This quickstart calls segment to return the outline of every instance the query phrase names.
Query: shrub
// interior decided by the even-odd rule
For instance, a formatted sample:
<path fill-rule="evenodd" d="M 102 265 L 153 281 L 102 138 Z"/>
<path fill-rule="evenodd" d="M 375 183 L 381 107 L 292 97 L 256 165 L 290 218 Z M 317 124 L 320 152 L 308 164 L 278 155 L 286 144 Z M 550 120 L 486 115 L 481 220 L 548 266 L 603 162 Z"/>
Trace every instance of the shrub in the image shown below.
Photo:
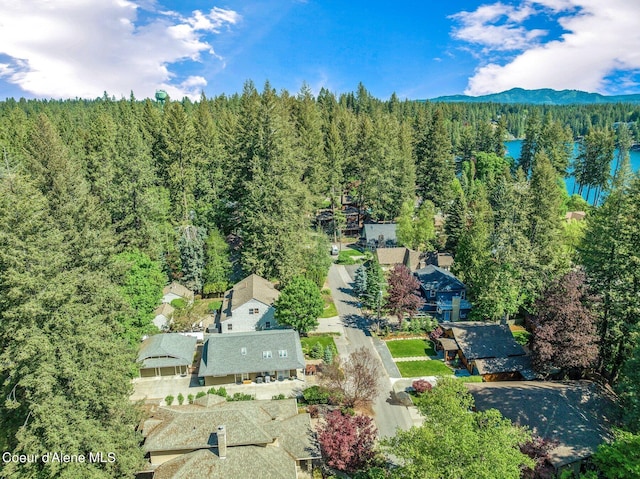
<path fill-rule="evenodd" d="M 174 401 L 174 397 L 171 395 L 169 395 L 165 397 L 165 403 L 170 406 L 173 402 Z"/>
<path fill-rule="evenodd" d="M 215 387 L 213 387 L 209 389 L 206 394 L 209 394 L 221 396 L 226 398 L 227 397 L 227 393 L 225 388 L 224 387 L 220 387 L 217 391 Z"/>
<path fill-rule="evenodd" d="M 197 398 L 195 399 L 202 397 L 206 395 L 207 393 L 203 392 L 205 391 L 201 391 L 197 393 L 195 397 Z"/>
<path fill-rule="evenodd" d="M 182 393 L 179 393 L 177 397 L 179 405 L 182 405 L 185 399 Z"/>
<path fill-rule="evenodd" d="M 444 332 L 444 330 L 439 326 L 438 326 L 429 334 L 429 338 L 433 341 L 434 341 L 443 336 Z"/>
<path fill-rule="evenodd" d="M 422 379 L 413 381 L 412 386 L 416 393 L 421 394 L 432 389 L 432 386 L 428 381 Z"/>
<path fill-rule="evenodd" d="M 272 400 L 282 400 L 286 399 L 286 398 L 285 394 L 281 393 L 280 394 L 272 396 Z"/>
<path fill-rule="evenodd" d="M 308 388 L 303 391 L 303 396 L 306 403 L 311 405 L 318 404 L 327 404 L 329 401 L 329 393 L 325 390 L 319 386 L 315 385 Z"/>
<path fill-rule="evenodd" d="M 231 396 L 232 397 L 227 396 L 227 401 L 246 401 L 253 400 L 255 396 L 238 392 Z"/>
<path fill-rule="evenodd" d="M 330 364 L 333 362 L 334 356 L 334 352 L 332 346 L 328 344 L 324 351 L 324 355 L 323 360 L 326 364 Z"/>
<path fill-rule="evenodd" d="M 177 298 L 173 300 L 172 300 L 170 304 L 176 309 L 179 310 L 183 310 L 186 308 L 187 304 L 186 300 L 185 300 L 181 298 Z"/>
<path fill-rule="evenodd" d="M 307 407 L 307 412 L 310 414 L 311 418 L 317 418 L 319 414 L 319 410 L 317 405 L 311 405 Z"/>
<path fill-rule="evenodd" d="M 323 355 L 324 351 L 323 350 L 322 344 L 320 342 L 316 342 L 311 349 L 310 353 L 309 354 L 312 359 L 320 359 Z"/>
<path fill-rule="evenodd" d="M 193 404 L 194 400 L 194 395 L 192 394 L 188 394 L 187 398 L 188 402 L 188 404 Z"/>

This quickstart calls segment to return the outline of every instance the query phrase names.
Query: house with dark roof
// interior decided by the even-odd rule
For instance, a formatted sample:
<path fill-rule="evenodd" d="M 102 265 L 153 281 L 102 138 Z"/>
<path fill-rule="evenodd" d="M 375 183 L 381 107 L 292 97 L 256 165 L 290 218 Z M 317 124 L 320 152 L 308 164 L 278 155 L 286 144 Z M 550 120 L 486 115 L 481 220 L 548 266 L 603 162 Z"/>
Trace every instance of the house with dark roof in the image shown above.
<path fill-rule="evenodd" d="M 140 377 L 166 376 L 181 374 L 187 374 L 193 361 L 196 348 L 197 338 L 175 333 L 164 333 L 151 336 L 143 341 L 140 347 L 137 360 L 140 365 Z"/>
<path fill-rule="evenodd" d="M 382 248 L 376 249 L 375 255 L 378 262 L 383 270 L 391 269 L 397 264 L 402 264 L 407 267 L 411 272 L 419 268 L 421 259 L 421 254 L 418 252 L 405 247 L 392 247 L 390 248 Z"/>
<path fill-rule="evenodd" d="M 268 382 L 293 378 L 304 379 L 304 373 L 305 363 L 299 336 L 295 330 L 287 329 L 267 331 L 209 335 L 204 344 L 198 374 L 206 386 L 245 382 Z"/>
<path fill-rule="evenodd" d="M 371 249 L 391 247 L 395 247 L 397 242 L 396 231 L 397 226 L 396 223 L 372 223 L 370 224 L 364 224 L 362 232 L 362 236 L 366 242 L 366 246 Z"/>
<path fill-rule="evenodd" d="M 299 415 L 296 400 L 227 402 L 218 396 L 206 395 L 188 405 L 156 407 L 151 413 L 151 417 L 143 423 L 142 431 L 145 438 L 143 447 L 150 458 L 146 473 L 153 473 L 154 479 L 187 478 L 234 478 L 239 477 L 293 479 L 298 478 L 298 470 L 311 470 L 311 463 L 322 457 L 307 413 Z"/>
<path fill-rule="evenodd" d="M 271 282 L 253 273 L 235 285 L 225 293 L 217 328 L 220 333 L 243 332 L 262 330 L 268 330 L 277 326 L 273 304 L 279 296 L 279 292 Z"/>
<path fill-rule="evenodd" d="M 183 299 L 189 303 L 193 303 L 194 299 L 194 292 L 190 290 L 184 286 L 176 282 L 172 282 L 172 283 L 164 287 L 163 292 L 162 303 L 170 303 L 175 299 Z"/>
<path fill-rule="evenodd" d="M 440 322 L 456 321 L 467 318 L 472 306 L 470 302 L 465 299 L 466 293 L 466 286 L 449 271 L 433 265 L 428 265 L 414 272 L 414 274 L 420 282 L 420 288 L 425 300 L 425 303 L 422 309 L 424 312 L 433 316 Z"/>
<path fill-rule="evenodd" d="M 516 424 L 529 427 L 535 434 L 555 443 L 554 447 L 549 451 L 549 459 L 557 472 L 567 468 L 577 469 L 581 462 L 590 457 L 600 444 L 612 438 L 611 430 L 616 414 L 615 399 L 611 393 L 594 382 L 584 381 L 532 381 L 522 382 L 514 381 L 465 384 L 474 397 L 476 410 L 497 409 L 504 416 Z"/>
<path fill-rule="evenodd" d="M 441 323 L 440 327 L 444 330 L 444 336 L 438 340 L 437 348 L 444 351 L 445 357 L 457 356 L 471 374 L 482 376 L 484 381 L 525 380 L 535 379 L 536 376 L 532 368 L 530 360 L 521 345 L 516 342 L 510 330 L 508 325 L 482 322 L 456 322 L 454 323 Z"/>

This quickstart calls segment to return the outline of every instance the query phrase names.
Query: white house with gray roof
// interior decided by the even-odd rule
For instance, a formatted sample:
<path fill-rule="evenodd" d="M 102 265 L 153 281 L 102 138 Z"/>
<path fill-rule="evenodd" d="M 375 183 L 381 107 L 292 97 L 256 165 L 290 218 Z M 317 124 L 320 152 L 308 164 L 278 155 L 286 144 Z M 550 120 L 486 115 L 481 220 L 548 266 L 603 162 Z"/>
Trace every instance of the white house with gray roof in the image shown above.
<path fill-rule="evenodd" d="M 219 327 L 219 333 L 225 333 L 246 332 L 272 329 L 277 327 L 275 316 L 274 302 L 279 296 L 279 292 L 271 282 L 257 275 L 252 274 L 235 285 L 225 293 L 220 316 Z"/>
<path fill-rule="evenodd" d="M 174 333 L 165 333 L 151 336 L 142 342 L 139 350 L 138 361 L 140 364 L 140 377 L 166 376 L 181 374 L 187 374 L 192 364 L 196 348 L 197 338 Z"/>
<path fill-rule="evenodd" d="M 198 374 L 207 386 L 244 382 L 268 382 L 291 378 L 304 378 L 303 373 L 305 363 L 299 336 L 295 330 L 287 329 L 267 331 L 209 335 L 204 345 Z"/>

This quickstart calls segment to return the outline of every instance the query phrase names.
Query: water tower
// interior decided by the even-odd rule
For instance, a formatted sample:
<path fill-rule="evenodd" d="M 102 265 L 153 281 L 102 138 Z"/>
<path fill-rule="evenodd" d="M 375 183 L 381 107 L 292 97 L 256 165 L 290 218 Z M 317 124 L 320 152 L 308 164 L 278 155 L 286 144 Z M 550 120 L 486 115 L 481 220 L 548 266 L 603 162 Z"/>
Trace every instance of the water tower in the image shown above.
<path fill-rule="evenodd" d="M 167 92 L 163 90 L 156 90 L 155 94 L 155 98 L 158 103 L 159 103 L 161 107 L 164 107 L 164 104 L 168 96 Z"/>

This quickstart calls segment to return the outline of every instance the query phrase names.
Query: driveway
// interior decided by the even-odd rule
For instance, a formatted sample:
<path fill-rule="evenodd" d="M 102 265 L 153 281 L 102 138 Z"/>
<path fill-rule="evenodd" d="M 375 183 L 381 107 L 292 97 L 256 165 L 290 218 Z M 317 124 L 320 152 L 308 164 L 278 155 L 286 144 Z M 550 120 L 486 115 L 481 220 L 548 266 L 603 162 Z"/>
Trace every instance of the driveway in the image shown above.
<path fill-rule="evenodd" d="M 362 347 L 368 348 L 380 362 L 380 381 L 382 385 L 381 392 L 373 404 L 374 417 L 378 428 L 380 438 L 394 436 L 397 428 L 408 429 L 415 423 L 407 407 L 393 403 L 391 399 L 391 383 L 390 374 L 397 378 L 400 374 L 387 351 L 388 359 L 383 351 L 379 351 L 368 331 L 369 321 L 362 316 L 358 300 L 352 294 L 352 276 L 356 268 L 346 268 L 342 265 L 332 264 L 329 271 L 328 282 L 337 309 L 344 328 L 344 336 L 336 338 L 336 346 L 341 357 L 346 358 L 351 353 Z"/>
<path fill-rule="evenodd" d="M 198 392 L 210 390 L 210 386 L 199 386 L 197 375 L 183 376 L 170 376 L 151 378 L 137 378 L 133 380 L 134 391 L 130 398 L 133 401 L 141 400 L 161 402 L 168 394 L 176 397 L 181 392 L 186 400 L 189 393 L 195 396 Z M 294 397 L 300 394 L 303 388 L 313 384 L 315 377 L 308 377 L 307 381 L 293 380 L 276 381 L 264 384 L 253 383 L 249 385 L 238 384 L 223 385 L 228 394 L 232 395 L 237 392 L 254 395 L 256 399 L 269 399 L 282 393 L 287 397 Z"/>

